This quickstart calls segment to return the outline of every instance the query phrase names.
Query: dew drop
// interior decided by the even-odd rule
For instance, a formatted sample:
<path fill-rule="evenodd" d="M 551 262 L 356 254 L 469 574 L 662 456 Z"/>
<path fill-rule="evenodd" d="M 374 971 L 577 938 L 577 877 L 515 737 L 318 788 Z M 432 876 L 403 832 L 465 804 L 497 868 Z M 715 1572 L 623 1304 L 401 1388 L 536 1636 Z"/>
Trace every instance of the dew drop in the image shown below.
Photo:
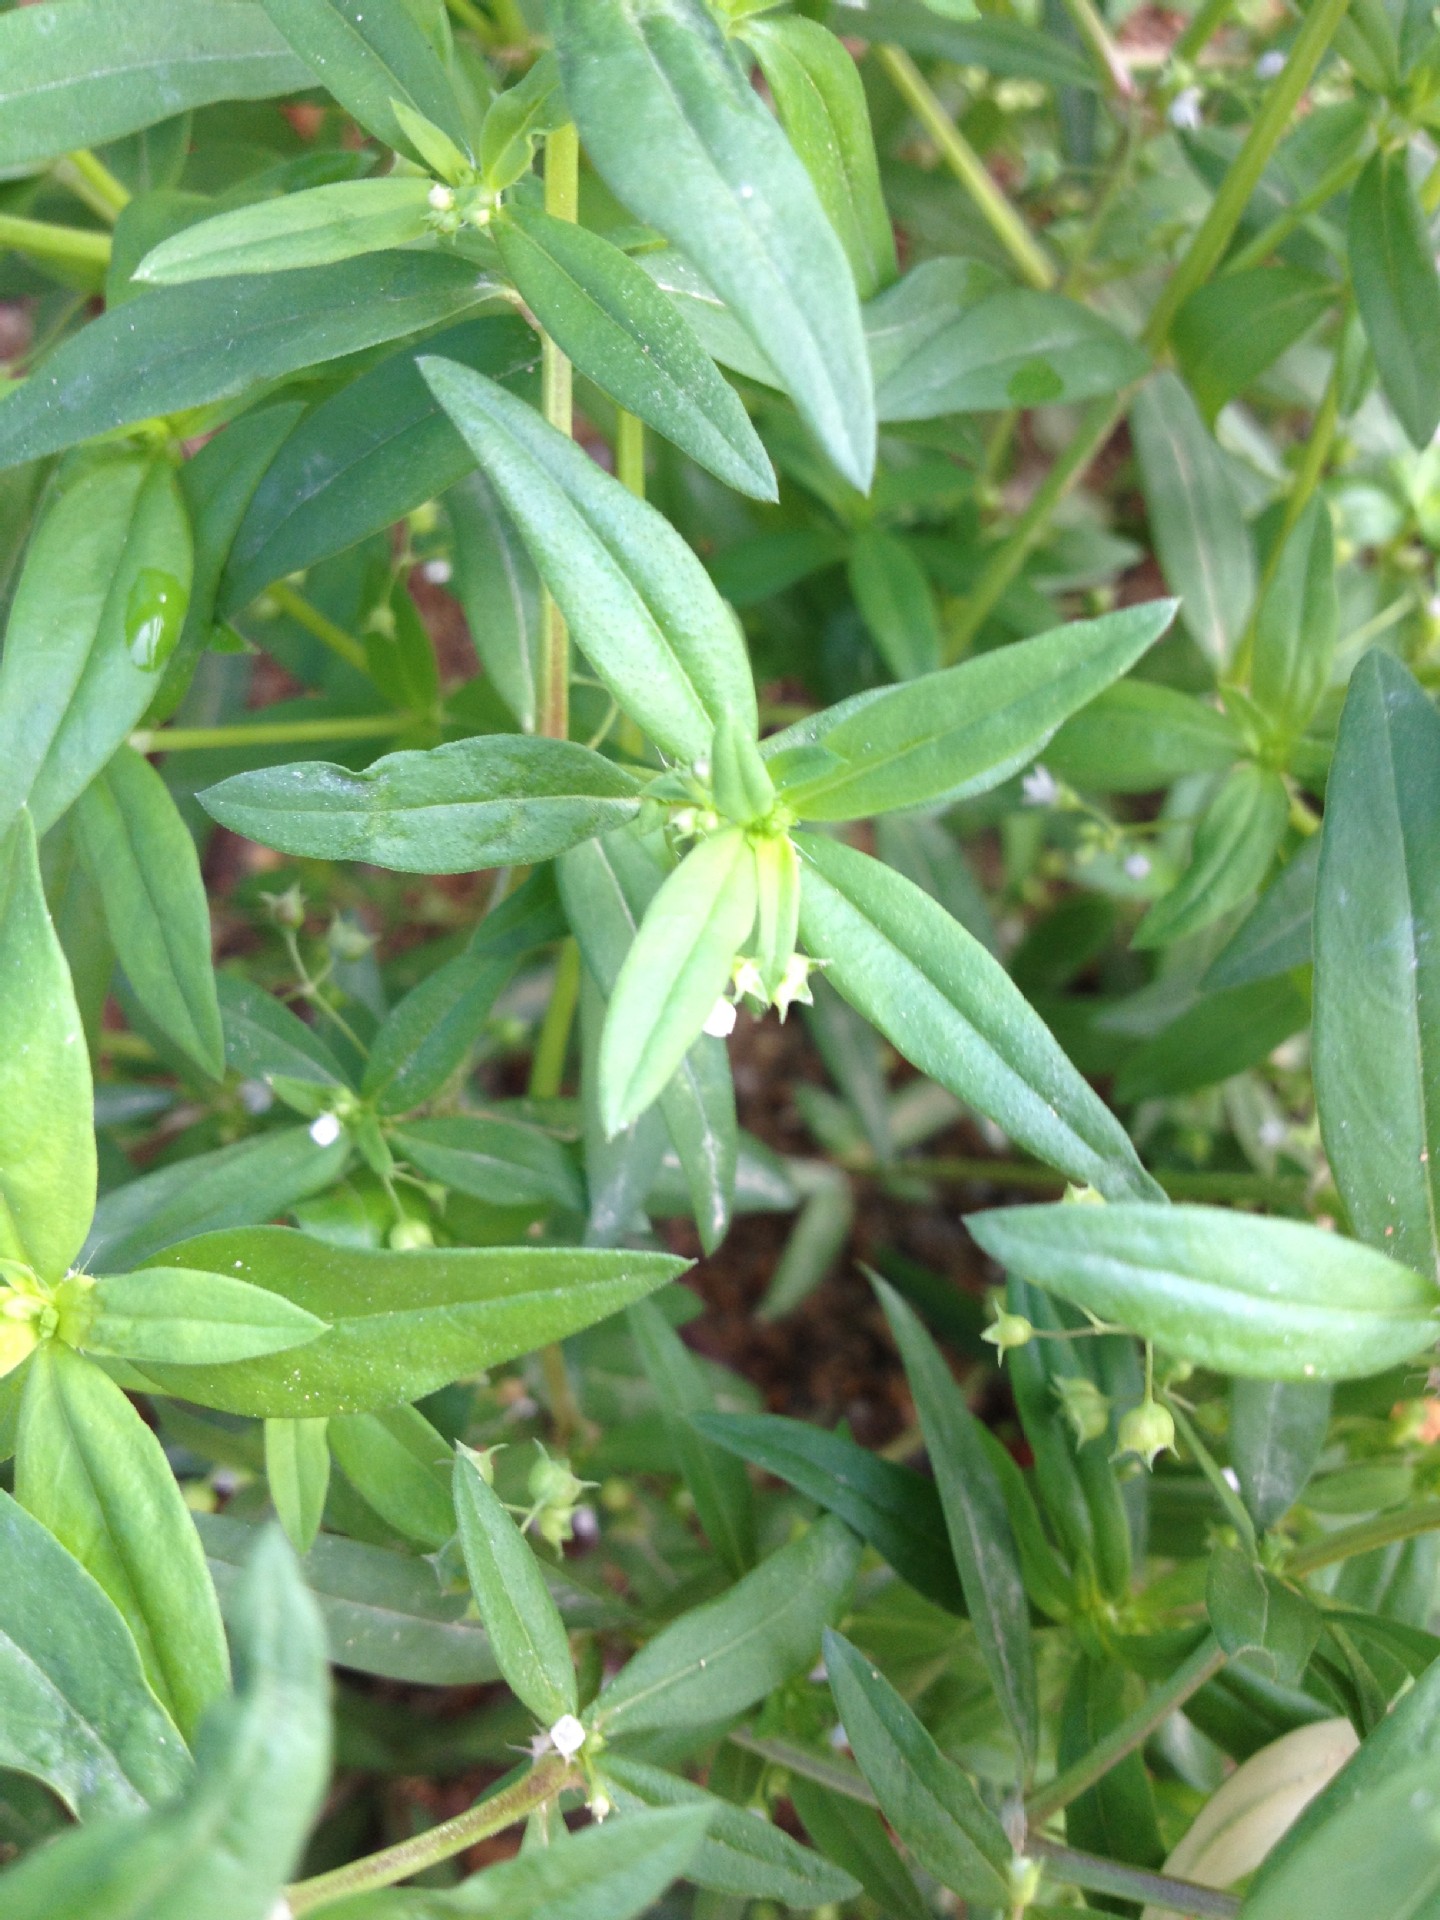
<path fill-rule="evenodd" d="M 188 606 L 188 591 L 181 581 L 168 571 L 145 567 L 138 573 L 127 601 L 125 619 L 125 639 L 131 661 L 145 672 L 158 672 L 167 663 L 177 644 Z"/>

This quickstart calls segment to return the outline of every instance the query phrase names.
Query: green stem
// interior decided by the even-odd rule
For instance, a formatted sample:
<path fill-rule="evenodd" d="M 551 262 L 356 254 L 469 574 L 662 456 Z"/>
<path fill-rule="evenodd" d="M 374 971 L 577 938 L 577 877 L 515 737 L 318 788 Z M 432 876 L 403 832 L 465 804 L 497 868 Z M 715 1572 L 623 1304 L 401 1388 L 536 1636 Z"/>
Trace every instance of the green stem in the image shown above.
<path fill-rule="evenodd" d="M 1041 1860 L 1052 1877 L 1086 1890 L 1115 1895 L 1199 1920 L 1236 1920 L 1242 1905 L 1234 1896 L 1170 1876 L 1123 1865 L 1042 1839 L 1030 1844 L 1031 1855 Z"/>
<path fill-rule="evenodd" d="M 1241 149 L 1229 169 L 1207 213 L 1151 315 L 1143 337 L 1145 346 L 1157 353 L 1164 348 L 1177 312 L 1212 272 L 1224 254 L 1279 141 L 1290 126 L 1295 111 L 1344 18 L 1350 0 L 1316 0 L 1298 32 L 1284 66 L 1262 104 Z"/>
<path fill-rule="evenodd" d="M 496 25 L 474 4 L 474 0 L 447 0 L 448 10 L 457 22 L 475 33 L 487 47 L 494 45 L 497 38 Z"/>
<path fill-rule="evenodd" d="M 1222 1470 L 1204 1443 L 1184 1408 L 1172 1394 L 1164 1393 L 1163 1398 L 1178 1431 L 1235 1530 L 1246 1554 L 1253 1560 L 1258 1558 L 1259 1550 L 1253 1523 L 1239 1495 L 1226 1479 Z M 1147 1355 L 1152 1351 L 1147 1343 Z"/>
<path fill-rule="evenodd" d="M 458 1816 L 405 1841 L 330 1872 L 292 1885 L 288 1892 L 289 1911 L 298 1918 L 352 1895 L 388 1887 L 444 1862 L 528 1817 L 578 1781 L 568 1761 L 557 1755 L 540 1762 L 521 1778 Z"/>
<path fill-rule="evenodd" d="M 330 619 L 287 583 L 279 582 L 268 589 L 268 597 L 274 605 L 318 640 L 348 665 L 369 677 L 368 658 L 363 644 Z"/>
<path fill-rule="evenodd" d="M 569 636 L 564 618 L 547 589 L 543 597 L 544 628 L 539 691 L 539 733 L 561 740 L 569 737 Z M 545 210 L 553 217 L 573 223 L 578 217 L 579 135 L 572 123 L 553 131 L 546 139 L 544 181 Z M 568 437 L 573 434 L 573 375 L 571 363 L 547 333 L 543 339 L 542 376 L 542 410 L 547 423 Z"/>
<path fill-rule="evenodd" d="M 1178 62 L 1193 62 L 1230 16 L 1236 4 L 1236 0 L 1204 0 L 1204 4 L 1199 8 L 1175 43 L 1172 58 Z"/>
<path fill-rule="evenodd" d="M 1131 73 L 1111 36 L 1104 20 L 1091 0 L 1062 0 L 1101 80 L 1102 89 L 1116 99 L 1128 100 L 1134 97 L 1135 87 Z"/>
<path fill-rule="evenodd" d="M 637 497 L 643 499 L 646 491 L 645 447 L 645 426 L 643 421 L 627 411 L 621 410 L 618 417 L 614 448 L 617 478 Z"/>
<path fill-rule="evenodd" d="M 1072 1765 L 1035 1791 L 1026 1802 L 1027 1818 L 1032 1828 L 1038 1828 L 1094 1785 L 1154 1733 L 1171 1713 L 1177 1710 L 1221 1670 L 1227 1657 L 1213 1637 L 1208 1635 L 1189 1657 L 1130 1715 Z"/>
<path fill-rule="evenodd" d="M 1336 195 L 1352 184 L 1369 160 L 1370 152 L 1368 147 L 1357 156 L 1348 156 L 1328 170 L 1317 185 L 1287 208 L 1226 261 L 1223 270 L 1224 277 L 1262 264 L 1300 226 Z"/>
<path fill-rule="evenodd" d="M 1219 1173 L 1168 1171 L 1153 1175 L 1172 1199 L 1243 1205 L 1293 1206 L 1305 1201 L 1309 1184 L 1303 1174 L 1291 1178 L 1244 1172 Z M 941 1158 L 907 1158 L 895 1163 L 894 1172 L 945 1182 L 986 1184 L 1023 1191 L 1062 1192 L 1067 1184 L 1065 1176 L 1042 1166 L 980 1157 L 948 1156 Z M 855 1171 L 879 1171 L 869 1164 L 846 1163 Z"/>
<path fill-rule="evenodd" d="M 1286 1564 L 1286 1572 L 1292 1576 L 1301 1577 L 1369 1551 L 1440 1529 L 1440 1500 L 1432 1500 L 1407 1509 L 1384 1515 L 1338 1530 L 1295 1550 Z"/>
<path fill-rule="evenodd" d="M 87 149 L 77 149 L 66 156 L 54 166 L 55 177 L 102 218 L 113 224 L 131 200 L 131 193 L 98 158 L 94 153 Z"/>
<path fill-rule="evenodd" d="M 982 215 L 1022 278 L 1033 287 L 1046 291 L 1055 283 L 1056 270 L 994 181 L 976 151 L 964 137 L 910 56 L 895 45 L 877 43 L 872 51 Z"/>
<path fill-rule="evenodd" d="M 210 727 L 141 729 L 129 735 L 129 745 L 141 754 L 295 745 L 330 741 L 379 739 L 399 734 L 414 724 L 416 715 L 391 713 Z"/>
<path fill-rule="evenodd" d="M 580 956 L 577 942 L 571 937 L 561 944 L 553 988 L 532 1059 L 528 1092 L 530 1098 L 537 1100 L 553 1099 L 560 1093 L 580 989 Z"/>
<path fill-rule="evenodd" d="M 102 274 L 109 263 L 112 247 L 110 236 L 105 233 L 88 231 L 12 215 L 0 214 L 0 249 L 13 249 L 37 258 L 83 269 L 98 269 Z"/>

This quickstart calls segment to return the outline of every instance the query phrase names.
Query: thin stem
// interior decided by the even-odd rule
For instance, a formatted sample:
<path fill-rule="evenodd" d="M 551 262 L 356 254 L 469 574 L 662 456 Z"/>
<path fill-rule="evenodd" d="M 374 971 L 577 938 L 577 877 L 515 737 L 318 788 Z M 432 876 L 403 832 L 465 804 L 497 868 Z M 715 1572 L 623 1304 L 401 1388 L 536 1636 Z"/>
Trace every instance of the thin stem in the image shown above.
<path fill-rule="evenodd" d="M 1174 44 L 1173 59 L 1178 62 L 1194 62 L 1203 49 L 1226 22 L 1234 9 L 1237 0 L 1205 0 Z"/>
<path fill-rule="evenodd" d="M 1026 1802 L 1027 1820 L 1036 1829 L 1092 1787 L 1115 1766 L 1143 1744 L 1167 1719 L 1221 1670 L 1227 1657 L 1213 1636 L 1208 1635 L 1189 1657 L 1130 1715 L 1072 1765 L 1035 1791 Z"/>
<path fill-rule="evenodd" d="M 1370 159 L 1368 146 L 1357 155 L 1347 156 L 1326 172 L 1315 187 L 1295 201 L 1226 261 L 1223 270 L 1223 277 L 1260 265 L 1300 226 L 1337 194 L 1351 185 Z"/>
<path fill-rule="evenodd" d="M 1047 291 L 1057 279 L 1054 267 L 986 169 L 980 157 L 960 131 L 910 56 L 899 47 L 884 43 L 874 45 L 875 56 L 939 150 L 947 165 L 963 186 L 1023 279 L 1034 288 Z"/>
<path fill-rule="evenodd" d="M 448 9 L 455 20 L 475 33 L 487 47 L 492 46 L 498 37 L 495 24 L 474 4 L 474 0 L 447 0 Z"/>
<path fill-rule="evenodd" d="M 1156 353 L 1164 347 L 1176 315 L 1187 299 L 1210 275 L 1223 256 L 1260 179 L 1346 13 L 1350 0 L 1318 0 L 1304 19 L 1285 64 L 1261 106 L 1244 143 L 1223 180 L 1206 215 L 1152 313 L 1144 334 L 1144 343 Z"/>
<path fill-rule="evenodd" d="M 65 156 L 54 168 L 55 177 L 101 217 L 113 224 L 132 198 L 130 192 L 89 149 L 78 149 Z"/>
<path fill-rule="evenodd" d="M 194 728 L 176 727 L 137 730 L 128 737 L 132 749 L 143 754 L 232 749 L 239 747 L 299 745 L 323 741 L 378 739 L 396 735 L 414 724 L 416 715 L 392 714 L 379 715 L 337 716 L 332 718 Z"/>
<path fill-rule="evenodd" d="M 1440 1500 L 1432 1500 L 1398 1512 L 1387 1514 L 1338 1530 L 1295 1550 L 1288 1559 L 1285 1572 L 1295 1577 L 1301 1577 L 1380 1547 L 1440 1529 Z"/>
<path fill-rule="evenodd" d="M 291 1914 L 298 1916 L 313 1912 L 350 1895 L 391 1886 L 443 1862 L 528 1817 L 579 1781 L 569 1762 L 557 1754 L 539 1762 L 521 1778 L 460 1815 L 409 1839 L 338 1869 L 293 1885 L 287 1895 Z"/>
<path fill-rule="evenodd" d="M 1111 36 L 1104 20 L 1091 0 L 1062 0 L 1099 76 L 1103 89 L 1117 99 L 1126 100 L 1133 98 L 1135 91 L 1134 82 L 1128 66 Z"/>
<path fill-rule="evenodd" d="M 14 249 L 35 258 L 84 269 L 98 269 L 102 274 L 110 261 L 112 246 L 109 234 L 38 221 L 15 215 L 0 214 L 0 249 Z"/>
<path fill-rule="evenodd" d="M 1242 1905 L 1234 1896 L 1181 1879 L 1115 1863 L 1044 1839 L 1030 1843 L 1030 1855 L 1041 1860 L 1052 1877 L 1090 1891 L 1112 1894 L 1200 1920 L 1236 1920 Z"/>
<path fill-rule="evenodd" d="M 548 737 L 567 740 L 569 733 L 569 638 L 564 618 L 547 589 L 543 596 L 543 635 L 539 695 L 539 732 Z M 544 180 L 545 209 L 552 217 L 574 223 L 578 215 L 579 143 L 576 126 L 568 124 L 555 130 L 546 138 Z M 547 423 L 568 437 L 573 434 L 573 375 L 571 363 L 548 333 L 542 339 L 542 410 Z"/>
<path fill-rule="evenodd" d="M 956 616 L 948 636 L 947 661 L 953 662 L 962 656 L 985 621 L 1019 573 L 1030 552 L 1044 534 L 1055 509 L 1079 481 L 1120 420 L 1130 397 L 1128 392 L 1117 398 L 1105 398 L 1091 403 L 1071 443 L 1051 468 L 1005 539 L 994 551 Z"/>
<path fill-rule="evenodd" d="M 618 417 L 614 448 L 617 478 L 637 497 L 643 499 L 646 491 L 645 449 L 645 426 L 643 421 L 627 411 L 621 410 Z"/>
<path fill-rule="evenodd" d="M 330 619 L 292 587 L 281 581 L 268 589 L 268 596 L 272 603 L 351 667 L 369 677 L 368 658 L 363 644 Z"/>
<path fill-rule="evenodd" d="M 851 1172 L 895 1172 L 944 1182 L 987 1184 L 1021 1191 L 1063 1192 L 1067 1184 L 1065 1176 L 1042 1166 L 979 1157 L 949 1156 L 941 1158 L 905 1158 L 882 1170 L 868 1160 L 847 1158 L 844 1163 Z M 1186 1172 L 1182 1170 L 1152 1174 L 1171 1199 L 1237 1205 L 1295 1206 L 1304 1203 L 1311 1195 L 1306 1176 L 1273 1176 L 1249 1172 Z"/>
<path fill-rule="evenodd" d="M 553 988 L 533 1056 L 528 1090 L 530 1099 L 552 1099 L 560 1094 L 580 987 L 580 957 L 577 942 L 571 937 L 561 944 Z"/>
<path fill-rule="evenodd" d="M 1257 1558 L 1259 1550 L 1253 1523 L 1242 1501 L 1205 1445 L 1184 1407 L 1172 1394 L 1166 1393 L 1163 1397 L 1179 1432 L 1239 1537 L 1244 1550 L 1252 1560 Z"/>

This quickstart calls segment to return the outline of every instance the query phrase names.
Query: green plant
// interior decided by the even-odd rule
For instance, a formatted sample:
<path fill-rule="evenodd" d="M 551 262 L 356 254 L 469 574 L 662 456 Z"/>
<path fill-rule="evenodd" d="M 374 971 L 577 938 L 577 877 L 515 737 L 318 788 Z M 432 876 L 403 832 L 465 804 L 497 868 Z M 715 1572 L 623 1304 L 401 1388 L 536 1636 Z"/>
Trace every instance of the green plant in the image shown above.
<path fill-rule="evenodd" d="M 6 1920 L 376 1920 L 822 1909 L 919 1918 L 953 1895 L 976 1917 L 1077 1911 L 1391 1920 L 1440 1910 L 1440 1456 L 1428 1364 L 1440 1326 L 1440 730 L 1430 548 L 1439 527 L 1440 299 L 1432 233 L 1439 32 L 1423 7 L 1315 0 L 1297 17 L 1207 0 L 1158 63 L 1092 0 L 977 11 L 963 0 L 46 0 L 0 8 L 0 291 L 34 329 L 0 404 L 0 1807 Z M 714 1254 L 741 1212 L 797 1215 L 760 1312 L 781 1319 L 818 1286 L 866 1206 L 949 1208 L 957 1188 L 997 1283 L 993 1314 L 883 1246 L 872 1281 L 917 1417 L 892 1449 L 782 1415 L 686 1344 L 685 1235 Z M 740 1127 L 726 1041 L 739 1019 L 800 1007 L 831 1082 L 794 1093 L 817 1152 L 783 1157 Z M 387 1797 L 386 1779 L 491 1779 L 453 1818 Z M 447 645 L 429 589 L 451 584 L 482 671 Z M 466 1874 L 470 1849 L 525 1823 L 520 1853 Z M 417 1689 L 484 1686 L 448 1718 L 416 1706 Z"/>

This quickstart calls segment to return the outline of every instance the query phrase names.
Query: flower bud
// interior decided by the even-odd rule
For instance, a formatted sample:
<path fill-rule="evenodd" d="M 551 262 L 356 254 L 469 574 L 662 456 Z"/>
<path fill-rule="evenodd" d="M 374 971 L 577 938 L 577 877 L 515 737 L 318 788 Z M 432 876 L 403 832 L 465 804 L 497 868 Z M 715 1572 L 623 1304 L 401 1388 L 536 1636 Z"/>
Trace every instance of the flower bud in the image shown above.
<path fill-rule="evenodd" d="M 1054 1384 L 1055 1392 L 1075 1434 L 1077 1445 L 1082 1445 L 1105 1436 L 1109 1428 L 1112 1403 L 1093 1381 L 1081 1374 L 1057 1380 Z"/>
<path fill-rule="evenodd" d="M 997 1312 L 994 1322 L 981 1336 L 983 1341 L 996 1347 L 1002 1356 L 1010 1350 L 1025 1346 L 1034 1338 L 1036 1329 L 1026 1317 L 1002 1309 Z"/>
<path fill-rule="evenodd" d="M 261 897 L 276 925 L 294 930 L 300 929 L 304 924 L 306 909 L 305 897 L 298 884 L 293 884 L 282 893 L 276 894 L 262 892 Z"/>
<path fill-rule="evenodd" d="M 397 1251 L 418 1250 L 433 1247 L 434 1237 L 430 1226 L 420 1218 L 406 1217 L 391 1228 L 388 1237 L 388 1243 L 391 1249 Z"/>
<path fill-rule="evenodd" d="M 1169 1410 L 1153 1400 L 1147 1400 L 1126 1414 L 1120 1422 L 1116 1458 L 1132 1453 L 1143 1459 L 1147 1469 L 1153 1468 L 1154 1458 L 1164 1450 L 1175 1451 L 1175 1425 Z"/>
<path fill-rule="evenodd" d="M 533 1502 L 550 1507 L 574 1507 L 589 1484 L 575 1476 L 567 1461 L 551 1458 L 537 1442 L 539 1457 L 531 1469 L 527 1484 L 530 1497 Z"/>

